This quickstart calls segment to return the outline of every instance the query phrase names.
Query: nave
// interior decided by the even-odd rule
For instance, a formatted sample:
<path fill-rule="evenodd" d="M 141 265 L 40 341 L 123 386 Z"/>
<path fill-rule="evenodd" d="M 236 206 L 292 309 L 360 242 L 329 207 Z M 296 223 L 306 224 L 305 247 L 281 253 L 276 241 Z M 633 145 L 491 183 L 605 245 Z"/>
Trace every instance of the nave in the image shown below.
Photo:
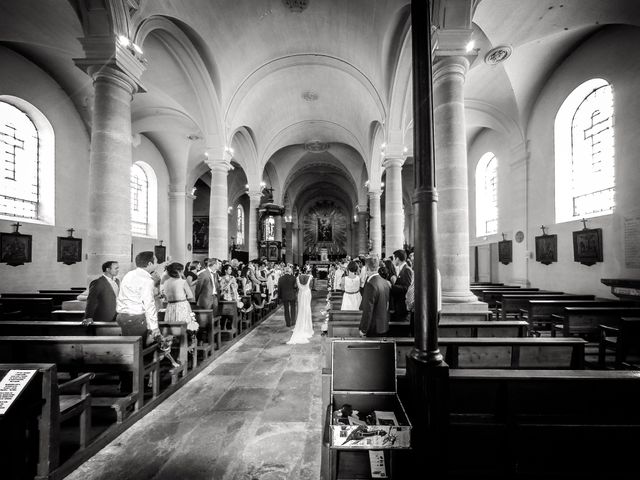
<path fill-rule="evenodd" d="M 285 326 L 282 307 L 235 344 L 172 396 L 66 478 L 70 480 L 98 480 L 116 478 L 121 480 L 200 479 L 228 480 L 233 479 L 318 479 L 320 474 L 321 426 L 321 364 L 320 309 L 325 302 L 314 298 L 312 305 L 315 335 L 307 345 L 287 345 L 292 329 Z"/>

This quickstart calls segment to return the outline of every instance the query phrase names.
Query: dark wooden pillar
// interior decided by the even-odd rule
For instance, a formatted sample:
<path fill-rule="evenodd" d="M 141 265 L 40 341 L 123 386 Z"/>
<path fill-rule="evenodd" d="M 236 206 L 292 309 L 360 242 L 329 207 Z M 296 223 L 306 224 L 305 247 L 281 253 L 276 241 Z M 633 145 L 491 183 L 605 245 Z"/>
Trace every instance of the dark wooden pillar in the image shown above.
<path fill-rule="evenodd" d="M 448 368 L 438 348 L 438 321 L 437 240 L 436 210 L 437 198 L 435 169 L 433 111 L 431 19 L 431 0 L 411 0 L 412 28 L 413 76 L 414 156 L 414 169 L 415 189 L 413 198 L 414 210 L 415 262 L 415 348 L 407 359 L 407 373 L 412 389 L 412 400 L 409 407 L 415 428 L 414 443 L 415 458 L 421 471 L 430 474 L 442 472 L 447 461 L 448 389 Z"/>

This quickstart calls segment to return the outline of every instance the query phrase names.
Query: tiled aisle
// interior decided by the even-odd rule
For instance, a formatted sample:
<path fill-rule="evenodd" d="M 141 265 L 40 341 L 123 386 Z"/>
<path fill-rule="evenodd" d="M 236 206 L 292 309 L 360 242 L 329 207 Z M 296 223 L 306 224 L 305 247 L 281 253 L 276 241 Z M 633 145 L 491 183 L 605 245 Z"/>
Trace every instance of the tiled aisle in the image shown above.
<path fill-rule="evenodd" d="M 320 309 L 325 307 L 322 298 L 314 298 L 312 305 L 315 335 L 307 345 L 286 345 L 292 330 L 285 326 L 282 308 L 245 337 L 162 404 L 66 478 L 70 480 L 144 480 L 148 479 L 223 480 L 237 479 L 248 480 L 316 480 L 320 478 L 321 425 L 321 374 Z"/>

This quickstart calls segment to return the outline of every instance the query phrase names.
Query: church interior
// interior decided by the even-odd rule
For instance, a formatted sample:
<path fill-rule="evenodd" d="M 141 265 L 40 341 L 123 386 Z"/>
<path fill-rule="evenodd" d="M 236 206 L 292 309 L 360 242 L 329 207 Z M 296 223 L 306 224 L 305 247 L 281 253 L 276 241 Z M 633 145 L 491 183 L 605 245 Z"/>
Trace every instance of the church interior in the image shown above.
<path fill-rule="evenodd" d="M 185 478 L 196 479 L 294 479 L 419 478 L 415 472 L 457 478 L 634 478 L 640 469 L 633 454 L 640 431 L 640 162 L 634 155 L 640 150 L 640 56 L 631 53 L 640 45 L 640 1 L 623 0 L 0 0 L 0 383 L 0 455 L 11 479 Z M 121 332 L 117 324 L 85 326 L 79 307 L 91 281 L 102 275 L 104 262 L 118 262 L 120 282 L 144 250 L 154 252 L 158 264 L 218 260 L 313 268 L 316 278 L 312 302 L 314 336 L 308 345 L 285 345 L 289 333 L 277 295 L 249 308 L 231 305 L 193 312 L 206 337 L 191 341 L 186 328 L 161 322 L 161 331 L 174 337 L 173 357 Z M 340 312 L 341 295 L 326 276 L 346 259 L 389 258 L 400 249 L 411 255 L 416 298 L 410 327 L 393 321 L 386 339 L 359 339 L 360 311 Z M 334 439 L 331 408 L 360 401 L 373 412 L 380 391 L 394 399 L 384 404 L 403 417 L 397 431 L 378 428 L 353 448 Z M 127 375 L 134 379 L 133 393 L 116 401 L 103 393 Z M 9 404 L 9 376 L 30 371 Z M 362 351 L 375 343 L 378 355 Z M 374 473 L 374 457 L 385 471 Z"/>

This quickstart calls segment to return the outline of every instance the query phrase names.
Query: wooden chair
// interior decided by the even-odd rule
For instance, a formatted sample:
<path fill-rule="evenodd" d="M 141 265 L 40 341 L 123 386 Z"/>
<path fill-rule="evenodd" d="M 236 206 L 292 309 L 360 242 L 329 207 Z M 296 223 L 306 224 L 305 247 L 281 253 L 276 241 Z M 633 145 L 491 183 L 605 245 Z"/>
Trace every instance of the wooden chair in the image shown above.
<path fill-rule="evenodd" d="M 618 327 L 604 325 L 600 325 L 600 336 L 598 361 L 600 368 L 605 368 L 606 350 L 612 350 L 615 354 L 615 358 L 614 369 L 621 370 L 630 366 L 627 360 L 628 355 L 634 351 L 640 353 L 640 318 L 632 318 L 624 317 L 620 319 Z"/>

